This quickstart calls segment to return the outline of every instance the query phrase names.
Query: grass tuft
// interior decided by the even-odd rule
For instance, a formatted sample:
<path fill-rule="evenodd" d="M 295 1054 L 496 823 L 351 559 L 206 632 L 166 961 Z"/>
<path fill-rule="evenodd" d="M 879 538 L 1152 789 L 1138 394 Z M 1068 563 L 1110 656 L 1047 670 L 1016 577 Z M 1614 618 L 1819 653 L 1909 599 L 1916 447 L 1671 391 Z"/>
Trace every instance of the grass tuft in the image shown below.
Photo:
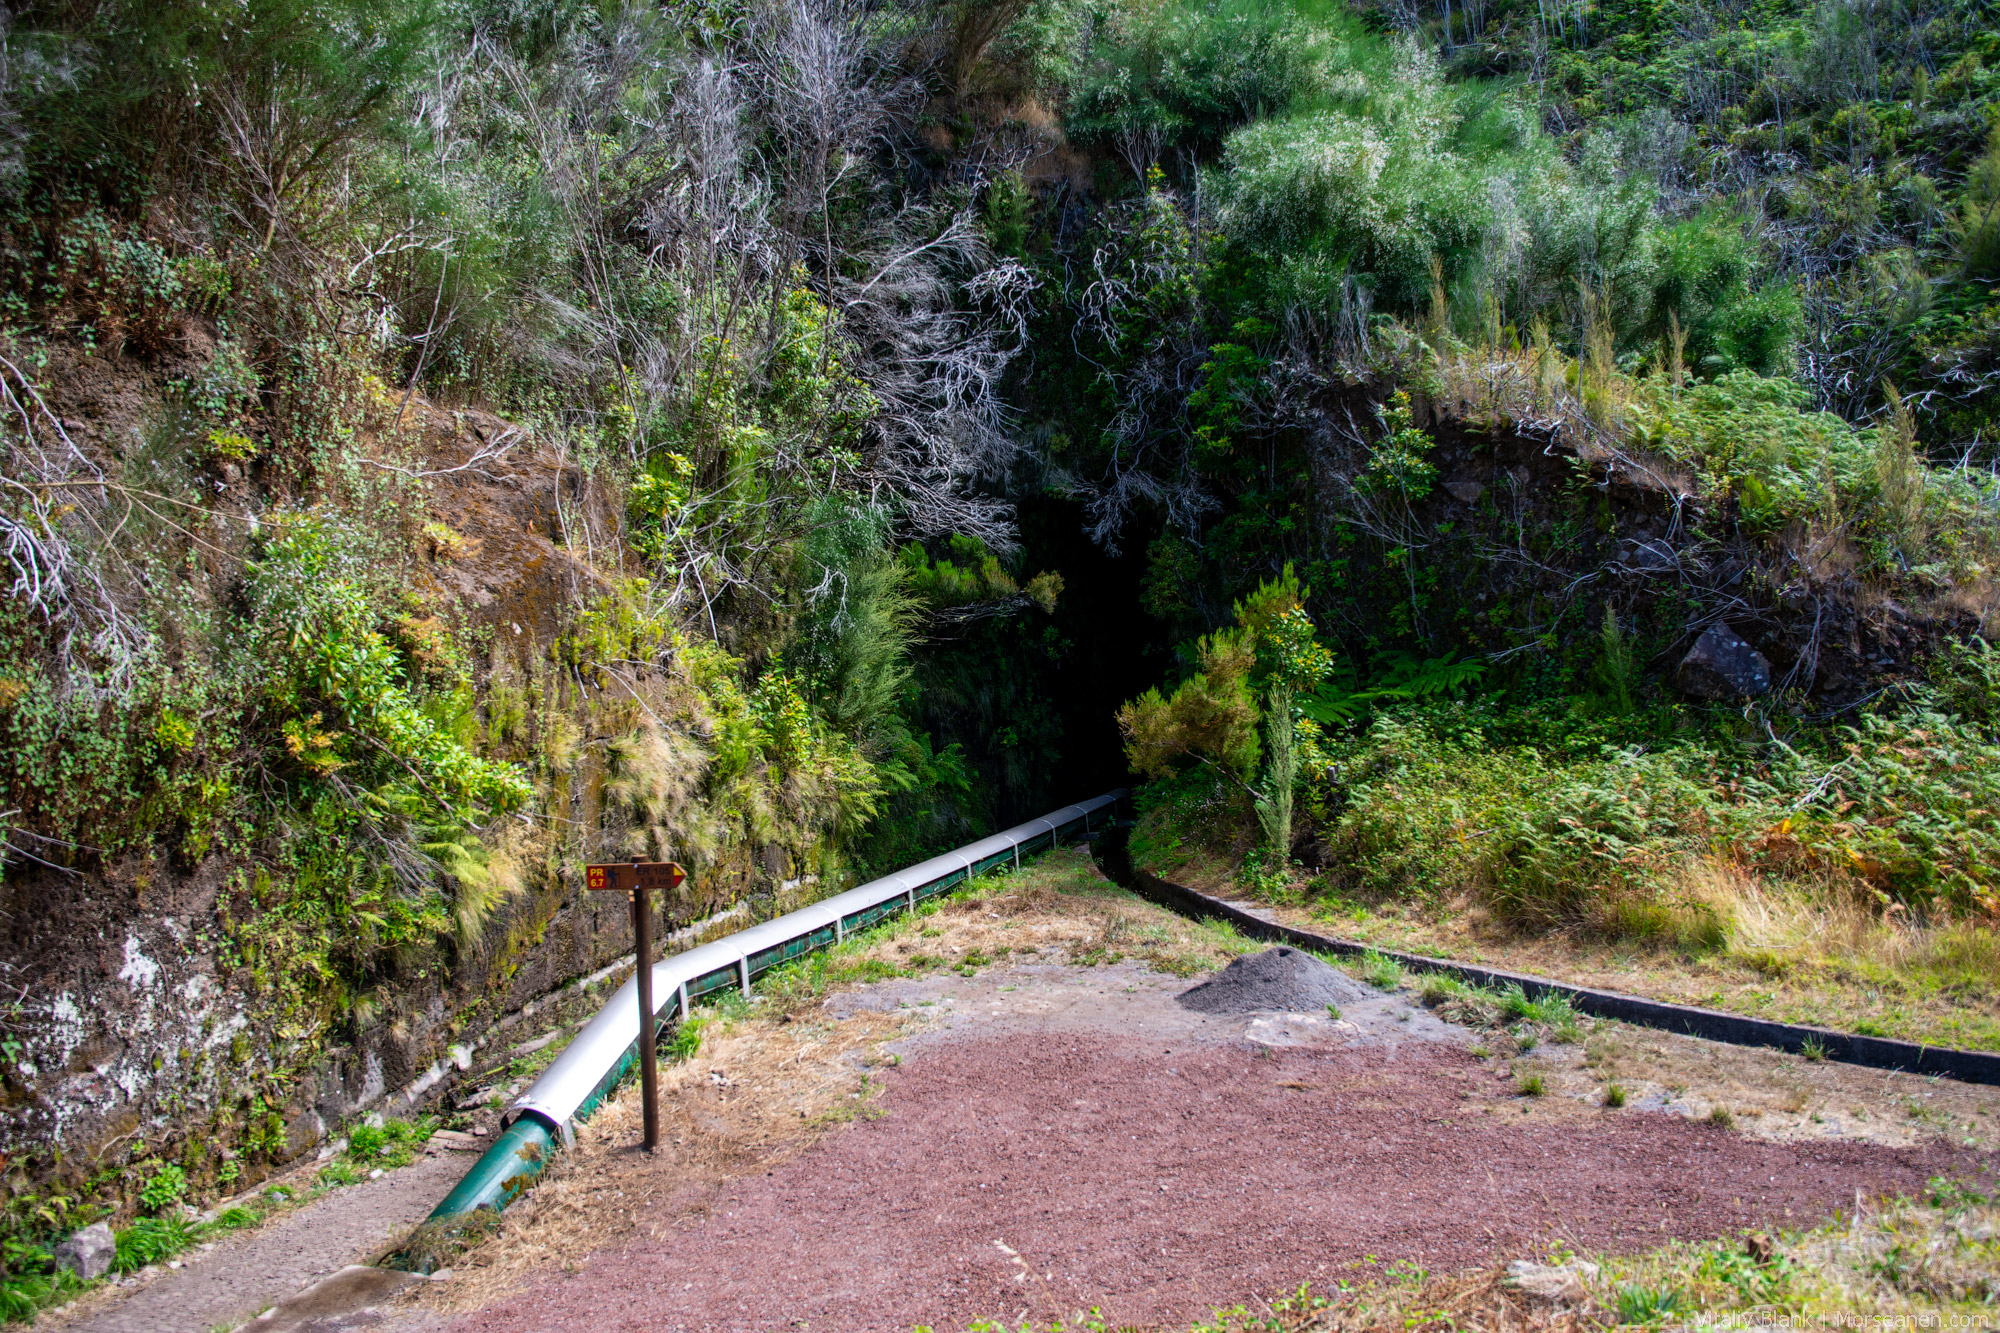
<path fill-rule="evenodd" d="M 1361 976 L 1368 984 L 1382 990 L 1391 991 L 1398 989 L 1403 981 L 1403 968 L 1396 961 L 1377 951 L 1369 950 L 1363 955 L 1359 965 Z"/>
<path fill-rule="evenodd" d="M 1631 1285 L 1620 1289 L 1616 1298 L 1616 1307 L 1621 1324 L 1643 1326 L 1660 1323 L 1672 1318 L 1680 1311 L 1681 1293 L 1674 1290 Z"/>

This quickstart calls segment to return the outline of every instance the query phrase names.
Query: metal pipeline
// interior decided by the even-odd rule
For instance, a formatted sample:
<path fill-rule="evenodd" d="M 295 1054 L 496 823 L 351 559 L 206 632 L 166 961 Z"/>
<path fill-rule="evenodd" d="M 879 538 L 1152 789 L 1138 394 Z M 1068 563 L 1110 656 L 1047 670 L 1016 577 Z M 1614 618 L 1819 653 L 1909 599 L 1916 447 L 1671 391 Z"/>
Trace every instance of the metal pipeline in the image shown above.
<path fill-rule="evenodd" d="M 936 896 L 982 872 L 1088 834 L 1110 823 L 1129 791 L 1117 789 L 797 910 L 654 963 L 652 979 L 657 1014 L 676 1009 L 685 1020 L 696 997 L 733 985 L 749 994 L 754 977 Z M 637 978 L 629 979 L 510 1108 L 507 1128 L 429 1217 L 433 1222 L 466 1214 L 482 1207 L 504 1209 L 523 1193 L 559 1149 L 574 1142 L 574 1125 L 587 1118 L 635 1067 L 639 1031 Z"/>

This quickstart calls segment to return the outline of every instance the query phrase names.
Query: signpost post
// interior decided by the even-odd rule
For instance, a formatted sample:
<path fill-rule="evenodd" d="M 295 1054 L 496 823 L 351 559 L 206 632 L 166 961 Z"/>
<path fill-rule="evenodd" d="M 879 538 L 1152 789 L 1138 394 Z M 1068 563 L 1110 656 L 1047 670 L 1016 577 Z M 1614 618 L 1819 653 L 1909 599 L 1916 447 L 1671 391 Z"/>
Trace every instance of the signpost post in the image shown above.
<path fill-rule="evenodd" d="M 631 903 L 637 970 L 636 974 L 640 1020 L 638 1053 L 641 1075 L 644 1149 L 651 1154 L 658 1144 L 658 1105 L 654 1006 L 652 1000 L 651 892 L 673 890 L 685 880 L 685 871 L 675 862 L 628 862 L 586 866 L 586 886 L 589 891 L 624 892 Z"/>

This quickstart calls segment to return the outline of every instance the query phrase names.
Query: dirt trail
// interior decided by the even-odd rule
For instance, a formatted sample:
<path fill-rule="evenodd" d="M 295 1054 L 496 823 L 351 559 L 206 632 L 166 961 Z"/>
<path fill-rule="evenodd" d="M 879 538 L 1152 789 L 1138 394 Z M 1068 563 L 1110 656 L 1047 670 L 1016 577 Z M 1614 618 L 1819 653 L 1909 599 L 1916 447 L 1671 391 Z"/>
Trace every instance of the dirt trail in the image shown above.
<path fill-rule="evenodd" d="M 698 1330 L 955 1328 L 974 1318 L 1069 1317 L 1095 1304 L 1117 1324 L 1181 1321 L 1318 1276 L 1355 1275 L 1367 1254 L 1437 1270 L 1535 1253 L 1558 1240 L 1582 1251 L 1637 1250 L 1751 1226 L 1807 1225 L 1863 1192 L 1916 1190 L 1939 1171 L 1977 1168 L 1977 1155 L 1939 1145 L 1904 1151 L 1861 1142 L 1770 1143 L 1668 1114 L 1600 1110 L 1575 1099 L 1519 1099 L 1507 1071 L 1470 1051 L 1470 1036 L 1390 995 L 1345 1007 L 1339 1025 L 1320 1015 L 1200 1016 L 1171 1001 L 1187 983 L 1128 964 L 1110 968 L 1024 967 L 862 986 L 828 1001 L 829 1016 L 925 1013 L 934 1018 L 885 1048 L 909 1058 L 875 1072 L 880 1118 L 866 1119 L 678 1214 L 663 1198 L 657 1235 L 641 1234 L 447 1325 L 456 1333 L 507 1330 Z"/>
<path fill-rule="evenodd" d="M 1314 1278 L 1364 1275 L 1366 1256 L 1441 1270 L 1531 1255 L 1556 1240 L 1580 1250 L 1638 1250 L 1751 1225 L 1806 1226 L 1863 1192 L 1915 1190 L 1937 1171 L 1992 1170 L 1994 1159 L 1935 1138 L 1995 1109 L 1927 1088 L 1922 1105 L 1877 1074 L 1610 1025 L 1591 1027 L 1586 1047 L 1541 1046 L 1529 1057 L 1488 1054 L 1505 1036 L 1454 1027 L 1404 993 L 1371 992 L 1330 1012 L 1200 1014 L 1174 998 L 1242 947 L 1108 886 L 1080 856 L 1052 856 L 986 897 L 954 903 L 871 946 L 869 957 L 928 972 L 787 998 L 781 988 L 705 1036 L 699 1057 L 663 1071 L 663 1152 L 638 1155 L 636 1095 L 616 1095 L 492 1240 L 456 1264 L 456 1277 L 367 1316 L 378 1333 L 590 1329 L 955 1329 L 976 1318 L 1065 1318 L 1097 1304 L 1116 1322 L 1174 1324 Z M 1688 1105 L 1737 1106 L 1736 1131 L 1691 1120 Z M 1632 1109 L 1600 1109 L 1601 1082 L 1614 1074 L 1633 1089 Z M 1517 1075 L 1544 1072 L 1549 1096 L 1516 1096 Z"/>
<path fill-rule="evenodd" d="M 38 1326 L 70 1333 L 201 1333 L 217 1327 L 234 1328 L 279 1300 L 351 1263 L 367 1262 L 423 1218 L 460 1178 L 474 1157 L 464 1152 L 438 1152 L 375 1180 L 346 1187 L 297 1210 L 183 1256 L 184 1267 L 149 1269 L 128 1285 L 103 1288 Z"/>

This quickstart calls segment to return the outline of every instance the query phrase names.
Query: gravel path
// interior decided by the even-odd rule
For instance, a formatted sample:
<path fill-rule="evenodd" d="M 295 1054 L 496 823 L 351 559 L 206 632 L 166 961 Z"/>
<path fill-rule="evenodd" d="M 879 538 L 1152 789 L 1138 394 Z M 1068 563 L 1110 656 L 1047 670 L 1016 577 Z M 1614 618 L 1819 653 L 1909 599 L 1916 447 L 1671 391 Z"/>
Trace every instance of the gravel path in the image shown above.
<path fill-rule="evenodd" d="M 474 1157 L 466 1153 L 440 1151 L 375 1180 L 346 1187 L 264 1225 L 226 1237 L 207 1250 L 189 1253 L 182 1269 L 150 1269 L 129 1286 L 114 1286 L 94 1294 L 47 1323 L 65 1333 L 202 1333 L 216 1327 L 233 1328 L 268 1307 L 350 1264 L 365 1262 L 425 1217 L 462 1175 Z"/>
<path fill-rule="evenodd" d="M 1530 1255 L 1557 1238 L 1580 1250 L 1635 1250 L 1757 1226 L 1809 1224 L 1863 1192 L 1917 1190 L 1932 1173 L 1977 1165 L 1970 1154 L 1939 1147 L 1906 1151 L 1850 1142 L 1771 1144 L 1667 1114 L 1582 1110 L 1570 1116 L 1523 1115 L 1511 1082 L 1455 1043 L 1257 1046 L 1182 1030 L 1168 1037 L 1108 1034 L 1098 1022 L 1070 1027 L 977 1023 L 924 1042 L 902 1066 L 883 1072 L 882 1118 L 859 1122 L 769 1174 L 738 1181 L 708 1219 L 689 1218 L 664 1240 L 634 1242 L 452 1325 L 455 1330 L 871 1330 L 961 1326 L 971 1318 L 1066 1317 L 1095 1304 L 1114 1324 L 1185 1320 L 1321 1275 L 1329 1279 L 1370 1256 L 1437 1269 Z"/>

